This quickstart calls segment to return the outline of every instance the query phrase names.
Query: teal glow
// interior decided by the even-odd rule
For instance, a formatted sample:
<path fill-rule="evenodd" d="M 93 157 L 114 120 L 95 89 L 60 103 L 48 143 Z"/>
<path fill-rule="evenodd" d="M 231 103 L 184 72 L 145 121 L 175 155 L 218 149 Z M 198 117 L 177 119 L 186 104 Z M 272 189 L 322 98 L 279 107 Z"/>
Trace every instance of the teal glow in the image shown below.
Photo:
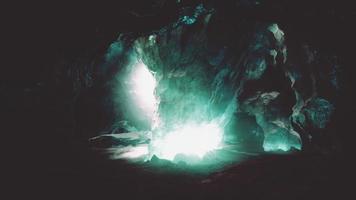
<path fill-rule="evenodd" d="M 158 99 L 155 95 L 155 89 L 157 85 L 156 78 L 155 80 L 153 73 L 147 68 L 148 67 L 139 60 L 133 67 L 131 72 L 129 75 L 128 82 L 130 95 L 136 106 L 142 111 L 141 114 L 145 115 L 152 120 L 151 123 L 153 123 L 155 119 L 158 106 Z"/>
<path fill-rule="evenodd" d="M 145 154 L 154 155 L 162 159 L 174 161 L 177 155 L 192 156 L 202 159 L 205 154 L 219 148 L 222 142 L 223 134 L 223 122 L 227 120 L 225 110 L 219 115 L 209 115 L 209 111 L 213 106 L 209 105 L 210 101 L 207 90 L 203 86 L 200 79 L 193 80 L 189 77 L 176 79 L 171 77 L 165 80 L 157 81 L 154 73 L 150 71 L 146 65 L 141 61 L 137 61 L 132 64 L 129 72 L 124 82 L 128 91 L 130 102 L 139 110 L 134 110 L 133 114 L 140 115 L 144 115 L 150 120 L 152 137 L 150 147 L 147 152 L 141 148 L 133 148 L 128 152 L 123 153 L 121 156 L 128 158 L 132 158 L 139 157 Z M 159 98 L 157 95 L 157 87 L 166 87 L 169 83 L 170 89 L 165 91 Z M 165 108 L 166 103 L 171 101 L 176 103 Z M 230 116 L 233 112 L 227 112 Z M 163 99 L 164 104 L 160 104 Z M 171 83 L 174 79 L 174 84 Z"/>
<path fill-rule="evenodd" d="M 296 132 L 289 132 L 292 130 L 288 130 L 283 128 L 278 127 L 265 134 L 265 138 L 263 143 L 263 147 L 264 151 L 268 152 L 281 151 L 288 151 L 292 149 L 293 148 L 300 150 L 301 148 L 301 143 L 299 137 Z"/>
<path fill-rule="evenodd" d="M 264 150 L 268 152 L 269 151 L 277 151 L 279 150 L 286 151 L 290 150 L 290 146 L 286 143 L 267 143 L 263 145 Z"/>
<path fill-rule="evenodd" d="M 178 126 L 174 129 L 160 138 L 155 139 L 152 143 L 153 153 L 160 158 L 170 160 L 175 160 L 176 156 L 180 154 L 191 156 L 197 156 L 200 160 L 207 153 L 214 150 L 219 148 L 221 144 L 223 135 L 223 131 L 218 124 L 212 123 L 204 123 L 202 124 L 187 124 L 180 126 Z"/>
<path fill-rule="evenodd" d="M 144 157 L 146 161 L 155 158 L 168 160 L 178 163 L 182 161 L 189 163 L 205 159 L 228 145 L 233 146 L 234 150 L 255 152 L 266 151 L 287 151 L 292 148 L 301 149 L 301 142 L 298 133 L 294 131 L 287 116 L 282 115 L 273 103 L 278 101 L 279 91 L 258 91 L 245 99 L 241 96 L 244 92 L 246 81 L 260 79 L 270 65 L 266 56 L 260 56 L 258 52 L 266 46 L 265 41 L 272 33 L 276 42 L 282 44 L 284 40 L 284 32 L 275 24 L 268 27 L 269 34 L 265 35 L 265 30 L 258 34 L 247 50 L 248 54 L 245 67 L 241 68 L 230 62 L 224 49 L 214 52 L 207 51 L 206 39 L 203 34 L 192 35 L 185 43 L 181 45 L 185 28 L 197 25 L 197 21 L 205 19 L 199 16 L 208 11 L 201 5 L 194 10 L 185 13 L 179 19 L 179 28 L 172 29 L 172 33 L 168 34 L 164 31 L 137 38 L 133 41 L 119 40 L 112 45 L 107 55 L 108 63 L 117 65 L 119 69 L 113 84 L 115 102 L 117 107 L 118 130 L 132 133 L 145 132 L 147 146 L 138 148 L 129 142 L 124 141 L 131 146 L 124 151 L 121 150 L 127 147 L 117 147 L 119 155 L 129 159 Z M 322 112 L 315 116 L 314 107 L 310 106 L 311 114 L 304 113 L 305 117 L 321 121 L 325 118 Z M 277 55 L 277 50 L 271 50 L 270 55 L 275 59 Z M 249 128 L 244 128 L 243 123 L 236 122 L 245 120 Z M 226 155 L 221 153 L 215 155 Z"/>

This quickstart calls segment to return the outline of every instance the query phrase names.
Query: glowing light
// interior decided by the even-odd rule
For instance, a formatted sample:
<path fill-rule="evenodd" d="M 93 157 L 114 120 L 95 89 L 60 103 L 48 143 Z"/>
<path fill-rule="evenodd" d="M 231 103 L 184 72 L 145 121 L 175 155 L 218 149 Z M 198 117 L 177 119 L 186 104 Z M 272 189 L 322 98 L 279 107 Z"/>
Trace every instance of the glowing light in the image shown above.
<path fill-rule="evenodd" d="M 174 160 L 175 156 L 181 154 L 189 156 L 197 156 L 201 158 L 208 152 L 219 148 L 222 140 L 223 131 L 217 124 L 211 123 L 207 123 L 205 124 L 194 124 L 186 125 L 179 127 L 168 133 L 163 137 L 153 141 L 154 154 L 155 154 L 160 158 L 170 160 Z"/>
<path fill-rule="evenodd" d="M 111 158 L 114 159 L 126 159 L 131 160 L 143 158 L 143 159 L 147 157 L 149 153 L 148 146 L 145 144 L 142 145 L 134 146 L 130 146 L 122 147 L 111 149 L 111 151 L 108 151 L 112 153 Z"/>
<path fill-rule="evenodd" d="M 158 107 L 159 101 L 155 94 L 155 90 L 157 83 L 153 73 L 149 70 L 145 64 L 140 61 L 133 67 L 129 80 L 130 84 L 130 92 L 133 100 L 140 109 L 144 115 L 153 120 L 152 124 L 154 124 L 157 117 L 155 116 Z"/>
<path fill-rule="evenodd" d="M 286 143 L 280 143 L 272 144 L 264 143 L 263 147 L 265 152 L 276 151 L 280 150 L 282 151 L 286 151 L 290 150 L 291 147 Z"/>
<path fill-rule="evenodd" d="M 122 154 L 122 157 L 125 158 L 136 158 L 144 156 L 148 154 L 148 148 L 145 146 L 137 146 L 139 147 L 134 147 L 132 148 L 128 151 Z"/>

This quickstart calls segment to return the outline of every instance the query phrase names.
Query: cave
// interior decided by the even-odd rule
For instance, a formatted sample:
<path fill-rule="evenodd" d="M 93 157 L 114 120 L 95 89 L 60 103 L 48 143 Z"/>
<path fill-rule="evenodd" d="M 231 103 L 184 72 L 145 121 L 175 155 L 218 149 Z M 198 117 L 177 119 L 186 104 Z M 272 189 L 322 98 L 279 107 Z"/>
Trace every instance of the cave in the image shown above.
<path fill-rule="evenodd" d="M 255 0 L 179 0 L 175 1 L 159 0 L 140 1 L 132 0 L 112 5 L 55 5 L 52 12 L 27 9 L 29 19 L 21 18 L 22 28 L 28 31 L 29 40 L 20 42 L 24 46 L 22 59 L 11 59 L 22 68 L 10 68 L 1 79 L 5 115 L 15 123 L 6 123 L 8 130 L 17 130 L 14 147 L 15 170 L 23 189 L 50 197 L 58 195 L 68 199 L 76 198 L 179 199 L 324 199 L 346 198 L 349 147 L 354 107 L 352 53 L 355 31 L 350 29 L 356 15 L 349 6 L 341 2 L 305 1 L 291 2 Z"/>

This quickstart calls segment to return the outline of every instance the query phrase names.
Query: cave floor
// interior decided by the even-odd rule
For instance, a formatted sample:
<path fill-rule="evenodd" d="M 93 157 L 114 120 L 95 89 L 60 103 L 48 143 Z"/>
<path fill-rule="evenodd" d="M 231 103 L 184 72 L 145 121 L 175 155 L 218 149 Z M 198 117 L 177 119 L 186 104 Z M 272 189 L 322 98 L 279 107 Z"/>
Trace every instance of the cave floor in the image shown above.
<path fill-rule="evenodd" d="M 343 199 L 346 189 L 345 179 L 347 175 L 346 171 L 339 166 L 342 160 L 318 155 L 293 154 L 265 155 L 254 155 L 245 153 L 229 152 L 241 160 L 235 163 L 226 164 L 222 167 L 213 166 L 208 170 L 199 168 L 192 168 L 160 160 L 153 162 L 130 163 L 126 161 L 104 159 L 103 154 L 91 154 L 81 166 L 68 170 L 52 171 L 46 176 L 39 188 L 43 191 L 42 195 L 57 195 L 64 199 L 80 198 L 99 199 L 205 199 L 324 199 Z"/>

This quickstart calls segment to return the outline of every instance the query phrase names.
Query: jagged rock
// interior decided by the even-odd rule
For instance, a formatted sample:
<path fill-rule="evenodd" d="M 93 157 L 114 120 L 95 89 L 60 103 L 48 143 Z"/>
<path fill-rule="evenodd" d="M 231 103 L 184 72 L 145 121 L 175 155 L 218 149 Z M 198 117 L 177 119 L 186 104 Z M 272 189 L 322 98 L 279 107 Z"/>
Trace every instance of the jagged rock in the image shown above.
<path fill-rule="evenodd" d="M 312 100 L 311 100 L 305 108 L 304 111 L 306 114 L 307 118 L 315 128 L 325 128 L 326 125 L 329 120 L 334 109 L 334 107 L 331 103 L 324 99 L 320 98 L 316 98 Z"/>
<path fill-rule="evenodd" d="M 322 72 L 317 72 L 313 66 L 319 59 L 317 51 L 308 46 L 288 47 L 285 41 L 288 36 L 276 23 L 269 23 L 257 22 L 249 24 L 241 22 L 232 24 L 236 29 L 219 24 L 219 19 L 222 14 L 206 8 L 204 4 L 200 4 L 193 8 L 183 10 L 181 16 L 177 21 L 161 29 L 142 36 L 122 35 L 109 49 L 107 56 L 107 61 L 120 60 L 116 66 L 121 69 L 130 66 L 133 60 L 141 60 L 154 74 L 158 82 L 155 93 L 160 99 L 158 110 L 162 123 L 169 127 L 177 123 L 186 123 L 190 121 L 202 121 L 220 117 L 224 125 L 229 124 L 236 112 L 245 113 L 253 117 L 257 128 L 243 133 L 229 128 L 231 132 L 240 135 L 255 133 L 261 131 L 265 134 L 263 145 L 265 150 L 286 149 L 294 148 L 301 149 L 302 141 L 301 136 L 310 134 L 303 129 L 311 123 L 314 127 L 323 128 L 329 119 L 333 109 L 332 103 L 318 97 L 318 90 L 326 84 L 335 85 L 335 71 L 329 70 L 331 78 L 325 78 Z M 215 33 L 216 28 L 223 33 L 227 32 L 227 37 L 223 38 Z M 293 50 L 297 49 L 302 56 L 301 60 L 296 60 L 298 54 Z M 288 48 L 294 48 L 291 52 L 286 53 Z M 256 141 L 260 140 L 261 136 L 255 136 Z M 301 128 L 296 128 L 295 123 Z"/>

